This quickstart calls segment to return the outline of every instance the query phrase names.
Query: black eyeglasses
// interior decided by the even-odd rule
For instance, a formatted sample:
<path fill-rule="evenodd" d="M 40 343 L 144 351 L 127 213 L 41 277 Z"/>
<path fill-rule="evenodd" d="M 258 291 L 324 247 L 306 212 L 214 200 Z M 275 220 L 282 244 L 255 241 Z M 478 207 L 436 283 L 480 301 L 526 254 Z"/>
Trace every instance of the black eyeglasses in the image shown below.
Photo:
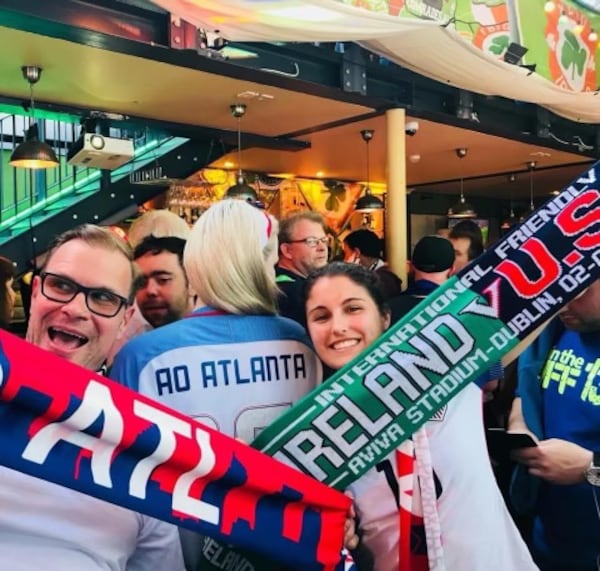
<path fill-rule="evenodd" d="M 93 313 L 105 317 L 114 317 L 120 310 L 124 306 L 129 305 L 129 300 L 109 290 L 102 288 L 90 288 L 83 286 L 72 280 L 62 276 L 46 272 L 41 273 L 41 292 L 49 300 L 61 303 L 70 303 L 80 292 L 84 293 L 87 308 Z"/>
<path fill-rule="evenodd" d="M 304 239 L 294 240 L 290 240 L 286 242 L 290 243 L 303 243 L 311 248 L 315 248 L 319 244 L 328 245 L 329 240 L 327 236 L 320 238 L 312 237 L 308 237 Z"/>

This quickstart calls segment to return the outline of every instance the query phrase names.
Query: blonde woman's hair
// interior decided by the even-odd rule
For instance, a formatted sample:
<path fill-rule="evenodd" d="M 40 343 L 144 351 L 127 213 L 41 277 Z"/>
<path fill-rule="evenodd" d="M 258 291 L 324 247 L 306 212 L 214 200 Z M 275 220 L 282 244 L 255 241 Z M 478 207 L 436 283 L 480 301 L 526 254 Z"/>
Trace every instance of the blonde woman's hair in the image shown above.
<path fill-rule="evenodd" d="M 158 238 L 167 237 L 177 237 L 186 240 L 190 233 L 190 229 L 186 221 L 174 213 L 167 209 L 160 209 L 147 212 L 132 222 L 128 234 L 128 240 L 133 250 L 145 238 L 151 235 Z"/>
<path fill-rule="evenodd" d="M 234 314 L 275 314 L 277 290 L 274 269 L 269 267 L 267 261 L 272 258 L 276 261 L 278 225 L 276 220 L 263 211 L 240 200 L 228 199 L 212 205 L 195 223 L 187 240 L 184 252 L 184 268 L 191 286 L 204 304 Z"/>

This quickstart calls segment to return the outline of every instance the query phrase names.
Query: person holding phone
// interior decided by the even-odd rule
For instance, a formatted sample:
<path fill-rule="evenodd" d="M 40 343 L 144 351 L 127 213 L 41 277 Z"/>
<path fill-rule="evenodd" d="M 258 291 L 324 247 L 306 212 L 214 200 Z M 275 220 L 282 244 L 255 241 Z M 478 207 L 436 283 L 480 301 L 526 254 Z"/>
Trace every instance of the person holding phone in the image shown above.
<path fill-rule="evenodd" d="M 596 280 L 582 295 L 567 305 L 520 357 L 518 365 L 518 389 L 509 420 L 509 431 L 532 434 L 539 441 L 538 446 L 516 449 L 512 455 L 521 465 L 517 467 L 511 493 L 514 506 L 521 513 L 531 512 L 534 516 L 532 551 L 542 571 L 597 571 L 600 555 L 600 280 Z"/>

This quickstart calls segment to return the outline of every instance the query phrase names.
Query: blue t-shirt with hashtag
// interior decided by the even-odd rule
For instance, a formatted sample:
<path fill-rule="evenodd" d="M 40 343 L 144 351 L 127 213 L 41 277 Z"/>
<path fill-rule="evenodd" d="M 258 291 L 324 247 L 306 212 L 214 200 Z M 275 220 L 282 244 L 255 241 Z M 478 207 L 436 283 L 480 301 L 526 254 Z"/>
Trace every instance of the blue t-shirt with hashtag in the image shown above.
<path fill-rule="evenodd" d="M 547 439 L 556 438 L 571 442 L 593 451 L 600 451 L 600 332 L 584 333 L 566 330 L 549 354 L 540 376 L 544 406 L 544 430 Z M 600 553 L 600 518 L 594 497 L 594 490 L 600 500 L 600 488 L 595 488 L 587 483 L 567 486 L 552 485 L 544 481 L 540 492 L 538 516 L 534 524 L 533 545 L 542 563 L 548 562 L 548 568 L 562 568 L 574 571 L 596 569 L 596 559 Z"/>

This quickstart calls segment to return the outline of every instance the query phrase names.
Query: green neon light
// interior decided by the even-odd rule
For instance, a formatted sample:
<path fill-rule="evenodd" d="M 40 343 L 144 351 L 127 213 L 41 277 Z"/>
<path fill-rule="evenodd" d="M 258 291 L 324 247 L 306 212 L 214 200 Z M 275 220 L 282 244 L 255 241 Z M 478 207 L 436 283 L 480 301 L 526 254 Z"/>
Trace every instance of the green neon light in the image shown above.
<path fill-rule="evenodd" d="M 35 118 L 61 122 L 70 124 L 79 122 L 80 118 L 78 116 L 72 115 L 62 112 L 52 111 L 36 108 L 35 111 Z M 8 115 L 14 115 L 26 118 L 30 117 L 26 112 L 25 114 L 22 106 L 4 103 L 5 104 L 0 104 L 0 113 L 5 113 Z"/>

